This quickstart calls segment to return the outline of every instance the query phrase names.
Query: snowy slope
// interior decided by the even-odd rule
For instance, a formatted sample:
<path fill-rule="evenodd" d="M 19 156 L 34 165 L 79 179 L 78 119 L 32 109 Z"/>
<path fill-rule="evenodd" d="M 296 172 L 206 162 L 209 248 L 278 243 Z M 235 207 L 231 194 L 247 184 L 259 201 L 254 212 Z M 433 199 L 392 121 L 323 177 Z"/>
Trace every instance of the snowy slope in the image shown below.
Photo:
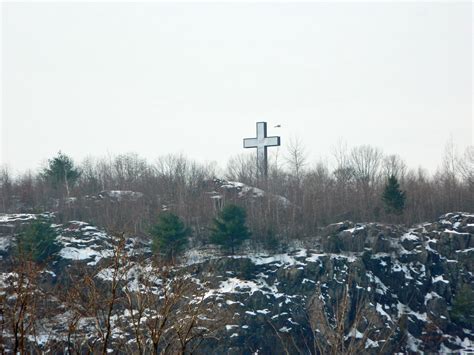
<path fill-rule="evenodd" d="M 433 352 L 468 351 L 474 347 L 474 331 L 452 322 L 450 310 L 453 300 L 462 285 L 474 286 L 474 215 L 467 213 L 453 213 L 442 216 L 436 221 L 405 229 L 399 226 L 376 224 L 355 224 L 348 222 L 332 225 L 320 231 L 320 235 L 303 247 L 295 247 L 285 253 L 249 252 L 244 255 L 221 256 L 211 249 L 189 250 L 182 265 L 171 271 L 203 291 L 188 303 L 213 305 L 229 316 L 217 335 L 221 339 L 218 344 L 204 341 L 199 352 L 223 353 L 230 349 L 238 353 L 244 353 L 250 349 L 264 353 L 279 353 L 285 346 L 292 352 L 307 348 L 307 343 L 314 344 L 313 340 L 322 344 L 334 336 L 335 309 L 340 309 L 346 291 L 350 300 L 348 314 L 357 314 L 357 309 L 362 309 L 364 316 L 357 321 L 347 321 L 341 332 L 346 344 L 355 344 L 365 352 Z M 95 278 L 100 282 L 110 283 L 115 274 L 111 262 L 114 245 L 113 239 L 103 231 L 84 222 L 73 221 L 63 225 L 55 225 L 60 235 L 57 240 L 62 244 L 58 262 L 45 272 L 52 279 L 61 279 L 61 271 L 73 264 L 83 265 L 84 269 L 95 270 Z M 157 272 L 150 290 L 160 298 L 167 282 L 152 265 L 148 243 L 131 237 L 126 243 L 126 250 L 132 261 L 121 274 L 122 288 L 133 292 L 144 291 L 143 278 Z M 125 324 L 130 324 L 132 312 L 117 311 L 115 319 L 117 338 L 133 342 L 133 336 Z M 41 338 L 46 347 L 48 339 L 60 339 L 63 329 L 52 326 L 57 319 L 44 320 L 44 332 L 50 334 L 50 338 Z M 92 320 L 84 316 L 77 328 L 92 339 L 94 335 Z M 337 238 L 340 251 L 336 253 L 315 248 L 331 238 Z M 0 224 L 36 219 L 34 215 L 9 216 L 0 216 Z M 4 235 L 0 239 L 0 247 L 4 254 L 12 248 L 12 238 Z M 0 288 L 4 288 L 16 276 L 6 270 L 0 276 Z"/>

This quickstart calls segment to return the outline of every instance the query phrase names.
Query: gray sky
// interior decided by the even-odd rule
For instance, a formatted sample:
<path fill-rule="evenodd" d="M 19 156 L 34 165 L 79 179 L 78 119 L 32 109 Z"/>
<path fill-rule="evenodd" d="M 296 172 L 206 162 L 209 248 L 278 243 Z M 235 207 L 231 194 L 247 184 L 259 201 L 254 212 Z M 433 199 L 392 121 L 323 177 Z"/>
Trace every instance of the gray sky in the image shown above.
<path fill-rule="evenodd" d="M 60 149 L 78 161 L 89 155 L 100 156 L 134 151 L 151 160 L 162 154 L 181 152 L 202 162 L 215 161 L 224 167 L 229 156 L 243 152 L 242 138 L 255 136 L 255 121 L 269 121 L 269 135 L 281 135 L 283 146 L 292 137 L 298 137 L 305 145 L 312 161 L 330 156 L 332 147 L 342 138 L 351 146 L 368 144 L 382 148 L 385 153 L 398 153 L 412 168 L 421 165 L 433 171 L 439 163 L 450 135 L 460 152 L 473 142 L 472 99 L 472 4 L 464 3 L 282 3 L 202 3 L 7 3 L 2 4 L 2 112 L 1 159 L 15 171 L 36 168 Z M 283 125 L 279 130 L 271 128 L 277 124 Z"/>

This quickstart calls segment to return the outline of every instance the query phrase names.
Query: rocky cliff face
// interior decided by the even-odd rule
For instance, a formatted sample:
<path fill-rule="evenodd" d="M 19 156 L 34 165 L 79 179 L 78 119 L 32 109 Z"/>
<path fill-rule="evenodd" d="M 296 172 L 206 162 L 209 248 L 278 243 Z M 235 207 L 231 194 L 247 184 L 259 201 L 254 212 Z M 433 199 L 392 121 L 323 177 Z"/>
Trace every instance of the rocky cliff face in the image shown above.
<path fill-rule="evenodd" d="M 345 353 L 442 352 L 473 351 L 474 343 L 473 318 L 458 318 L 455 312 L 462 295 L 470 297 L 474 286 L 474 215 L 467 213 L 451 213 L 440 217 L 437 221 L 407 229 L 400 226 L 343 222 L 322 228 L 314 238 L 301 241 L 284 253 L 253 252 L 249 250 L 241 255 L 224 257 L 208 249 L 188 251 L 186 261 L 171 273 L 182 276 L 200 292 L 188 297 L 185 303 L 205 305 L 214 314 L 225 314 L 209 336 L 199 343 L 196 353 L 225 353 L 229 354 L 254 353 L 268 354 L 291 353 Z M 107 234 L 83 222 L 71 222 L 65 225 L 57 225 L 62 245 L 58 260 L 49 264 L 43 272 L 43 284 L 62 284 L 65 271 L 74 266 L 84 270 L 95 270 L 94 277 L 105 285 L 113 281 L 110 260 L 113 255 L 113 244 Z M 147 241 L 129 237 L 124 247 L 133 263 L 141 261 L 141 272 L 132 264 L 124 274 L 120 288 L 139 291 L 144 270 L 151 270 L 150 253 Z M 0 217 L 0 253 L 3 271 L 0 285 L 5 293 L 15 274 L 7 268 L 13 242 L 11 236 L 17 226 L 37 217 L 33 215 L 11 215 Z M 54 323 L 61 311 L 48 318 L 39 319 L 36 334 L 28 339 L 44 348 L 64 341 L 64 325 Z M 113 311 L 115 331 L 109 349 L 119 349 L 119 344 L 133 343 L 134 335 L 130 328 L 132 311 L 118 307 Z M 97 337 L 90 319 L 85 316 L 77 325 L 82 337 Z M 158 295 L 165 282 L 158 280 L 155 285 Z M 6 329 L 2 338 L 8 338 L 9 334 Z M 201 319 L 209 319 L 209 313 Z"/>

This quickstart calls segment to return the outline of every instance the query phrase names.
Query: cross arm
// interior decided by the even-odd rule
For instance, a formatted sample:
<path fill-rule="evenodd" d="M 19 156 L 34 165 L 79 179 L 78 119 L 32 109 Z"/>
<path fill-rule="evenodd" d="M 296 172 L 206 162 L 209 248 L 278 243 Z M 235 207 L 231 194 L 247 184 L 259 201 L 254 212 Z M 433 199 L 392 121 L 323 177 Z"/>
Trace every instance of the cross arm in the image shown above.
<path fill-rule="evenodd" d="M 278 136 L 272 136 L 270 137 L 266 137 L 265 142 L 265 146 L 280 146 L 280 137 Z"/>
<path fill-rule="evenodd" d="M 243 141 L 243 147 L 246 148 L 256 148 L 258 146 L 258 142 L 257 138 L 245 138 Z"/>

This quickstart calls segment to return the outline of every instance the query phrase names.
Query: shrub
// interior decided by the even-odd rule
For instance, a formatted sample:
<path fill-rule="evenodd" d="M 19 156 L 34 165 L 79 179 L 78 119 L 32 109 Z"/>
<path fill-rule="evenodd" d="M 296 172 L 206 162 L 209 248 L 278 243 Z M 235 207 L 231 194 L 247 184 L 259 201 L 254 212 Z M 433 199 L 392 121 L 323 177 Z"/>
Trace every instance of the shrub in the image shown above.
<path fill-rule="evenodd" d="M 176 256 L 182 253 L 188 242 L 188 237 L 190 234 L 190 229 L 185 226 L 185 225 L 178 216 L 170 212 L 163 212 L 158 217 L 158 222 L 151 228 L 150 233 L 152 236 L 152 249 L 154 253 L 159 253 L 164 258 L 168 260 L 174 260 Z"/>
<path fill-rule="evenodd" d="M 57 232 L 53 229 L 49 223 L 38 220 L 28 225 L 17 237 L 17 253 L 20 257 L 29 259 L 36 262 L 43 262 L 52 257 L 62 248 L 57 241 Z"/>
<path fill-rule="evenodd" d="M 232 255 L 235 253 L 235 249 L 246 239 L 250 237 L 251 234 L 245 224 L 246 222 L 246 213 L 244 209 L 236 205 L 231 204 L 224 207 L 220 212 L 217 218 L 214 219 L 214 223 L 210 240 L 213 243 L 219 245 L 228 251 L 230 251 Z"/>

